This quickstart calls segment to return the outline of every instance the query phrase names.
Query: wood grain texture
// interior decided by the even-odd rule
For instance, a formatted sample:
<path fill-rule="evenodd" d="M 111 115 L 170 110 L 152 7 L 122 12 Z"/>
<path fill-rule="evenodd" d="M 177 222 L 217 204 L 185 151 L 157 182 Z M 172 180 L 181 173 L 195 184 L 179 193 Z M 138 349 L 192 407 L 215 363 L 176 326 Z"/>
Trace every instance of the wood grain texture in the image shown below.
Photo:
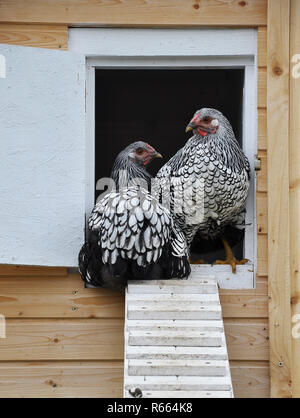
<path fill-rule="evenodd" d="M 268 272 L 268 243 L 267 239 L 268 225 L 267 181 L 267 113 L 266 109 L 267 101 L 267 79 L 266 75 L 267 57 L 267 27 L 258 27 L 258 55 L 257 60 L 258 68 L 258 139 L 258 156 L 261 160 L 261 171 L 257 173 L 256 213 L 257 217 L 257 231 L 258 235 L 257 246 L 257 279 L 256 288 L 254 291 L 253 299 L 248 295 L 250 301 L 253 301 L 253 305 L 246 300 L 243 306 L 243 311 L 247 312 L 250 306 L 249 318 L 252 312 L 257 312 L 256 318 L 268 318 L 268 308 L 267 285 L 267 277 L 265 277 L 263 282 L 265 285 L 263 292 L 260 289 L 262 276 L 267 276 Z M 244 392 L 238 392 L 238 396 L 245 397 L 251 397 L 251 387 L 257 383 L 251 380 L 247 386 L 240 385 L 248 391 Z M 269 382 L 265 391 L 269 397 Z M 244 369 L 238 370 L 243 374 Z M 259 373 L 256 368 L 254 373 Z M 267 380 L 269 374 L 267 369 Z M 264 397 L 266 395 L 259 395 Z"/>
<path fill-rule="evenodd" d="M 258 262 L 257 275 L 260 276 L 267 276 L 268 274 L 268 238 L 266 234 L 262 234 L 264 235 L 258 235 L 257 240 L 257 254 Z"/>
<path fill-rule="evenodd" d="M 266 108 L 267 106 L 267 73 L 266 68 L 259 68 L 258 71 L 258 93 L 257 91 L 258 97 L 258 108 Z"/>
<path fill-rule="evenodd" d="M 17 276 L 21 277 L 28 276 L 56 276 L 54 277 L 63 276 L 67 276 L 67 268 L 61 267 L 44 267 L 34 266 L 12 265 L 5 265 L 1 264 L 0 267 L 0 276 Z"/>
<path fill-rule="evenodd" d="M 258 67 L 267 67 L 267 27 L 259 27 L 258 30 Z"/>
<path fill-rule="evenodd" d="M 35 47 L 55 49 L 60 49 L 64 50 L 67 49 L 68 43 L 68 27 L 65 25 L 42 25 L 20 24 L 19 25 L 13 24 L 2 24 L 0 26 L 0 43 Z"/>
<path fill-rule="evenodd" d="M 89 319 L 85 320 L 55 319 L 7 319 L 6 329 L 7 339 L 0 339 L 0 361 L 61 360 L 123 360 L 123 349 L 124 338 L 123 333 L 124 323 L 123 319 Z M 225 320 L 225 330 L 230 359 L 241 360 L 266 360 L 268 355 L 267 330 L 267 321 L 258 319 L 231 319 Z"/>
<path fill-rule="evenodd" d="M 300 120 L 299 116 L 300 102 L 300 78 L 297 76 L 300 75 L 300 70 L 298 69 L 297 74 L 292 75 L 290 79 L 290 186 L 290 241 L 291 245 L 290 249 L 291 253 L 290 265 L 291 269 L 291 303 L 292 317 L 300 314 L 300 282 L 299 278 L 300 266 L 300 175 Z M 300 53 L 300 4 L 299 0 L 291 0 L 291 15 L 290 38 L 290 63 L 295 55 Z M 299 356 L 300 344 L 300 338 L 292 338 L 292 394 L 294 398 L 300 398 L 300 360 Z M 291 71 L 296 64 L 293 61 Z M 300 323 L 298 318 L 297 323 Z"/>
<path fill-rule="evenodd" d="M 257 192 L 267 192 L 268 188 L 268 181 L 267 183 L 268 177 L 268 169 L 267 165 L 268 163 L 268 159 L 267 152 L 261 150 L 258 152 L 258 156 L 261 162 L 261 169 L 257 174 Z"/>
<path fill-rule="evenodd" d="M 72 25 L 84 25 L 129 26 L 196 26 L 200 25 L 211 26 L 252 26 L 265 25 L 267 20 L 267 0 L 249 0 L 245 1 L 235 0 L 220 1 L 216 0 L 152 0 L 147 2 L 140 0 L 125 0 L 121 2 L 113 0 L 107 0 L 99 2 L 92 0 L 75 0 L 66 2 L 61 0 L 26 0 L 26 8 L 22 0 L 0 0 L 0 7 L 1 11 L 0 22 L 29 23 L 50 23 Z"/>
<path fill-rule="evenodd" d="M 267 113 L 266 109 L 262 108 L 259 108 L 258 111 L 258 149 L 261 150 L 266 150 L 267 148 Z"/>
<path fill-rule="evenodd" d="M 19 277 L 0 278 L 0 312 L 8 318 L 124 318 L 124 295 L 119 292 L 113 291 L 106 289 L 84 289 L 82 280 L 78 274 L 71 274 L 67 277 L 54 277 L 50 279 L 39 277 L 30 277 L 26 279 Z"/>
<path fill-rule="evenodd" d="M 269 366 L 268 362 L 249 362 L 231 361 L 230 365 L 235 397 L 240 398 L 268 398 L 270 395 L 270 389 Z"/>
<path fill-rule="evenodd" d="M 269 360 L 269 348 L 268 325 L 267 319 L 262 320 L 244 319 L 238 318 L 236 319 L 225 319 L 224 323 L 226 339 L 229 358 L 231 360 Z"/>
<path fill-rule="evenodd" d="M 32 362 L 4 362 L 0 363 L 0 398 L 11 397 L 29 398 L 54 397 L 52 398 L 75 397 L 122 397 L 123 375 L 123 362 L 98 362 L 88 361 L 76 362 L 72 361 L 68 362 Z M 269 397 L 269 368 L 267 362 L 231 361 L 230 365 L 235 395 L 235 397 L 250 398 L 265 397 Z"/>
<path fill-rule="evenodd" d="M 112 347 L 123 343 L 123 332 L 124 296 L 101 289 L 84 289 L 78 275 L 67 275 L 67 269 L 14 266 L 0 266 L 0 275 L 9 276 L 0 279 L 0 312 L 5 311 L 8 317 L 21 319 L 9 320 L 13 332 L 17 331 L 16 337 L 4 351 L 4 357 L 15 358 L 18 362 L 0 362 L 0 397 L 15 396 L 22 397 L 121 397 L 123 380 L 123 353 L 120 348 Z M 29 0 L 24 9 L 21 0 L 1 1 L 0 21 L 4 19 L 3 9 L 8 21 L 44 23 L 50 21 L 51 25 L 9 25 L 4 32 L 4 24 L 0 25 L 0 42 L 54 48 L 58 48 L 61 43 L 64 50 L 65 29 L 56 23 L 70 24 L 70 16 L 80 19 L 83 26 L 92 15 L 92 23 L 102 24 L 118 25 L 121 18 L 121 26 L 170 26 L 230 25 L 230 18 L 233 26 L 250 25 L 256 10 L 259 25 L 266 25 L 266 1 L 244 2 L 247 6 L 238 5 L 238 1 L 221 2 L 213 0 L 184 2 L 180 1 L 173 2 L 169 1 L 145 3 L 133 0 L 134 13 L 126 2 L 119 3 L 108 0 L 107 5 L 97 4 L 89 0 L 82 7 L 82 1 L 69 3 L 69 10 L 64 10 L 63 2 L 40 1 L 37 8 L 35 1 Z M 245 347 L 245 361 L 231 360 L 231 371 L 236 397 L 269 397 L 269 370 L 267 361 L 248 361 L 251 359 L 266 359 L 267 334 L 266 325 L 266 312 L 267 275 L 267 239 L 264 234 L 258 241 L 258 280 L 256 289 L 247 291 L 221 291 L 222 309 L 227 322 L 227 333 L 232 358 L 240 358 Z M 266 150 L 266 78 L 263 71 L 259 74 L 258 146 L 260 150 Z M 265 28 L 260 26 L 258 35 L 258 64 L 264 68 Z M 258 192 L 258 211 L 265 210 L 266 175 L 262 174 L 260 180 L 263 193 Z M 267 215 L 264 211 L 258 218 L 258 223 L 263 226 L 265 232 Z M 237 14 L 245 10 L 247 14 L 243 23 Z M 18 355 L 19 345 L 25 342 L 24 350 Z M 246 334 L 244 328 L 250 327 L 250 332 Z M 44 362 L 43 356 L 53 360 Z M 65 318 L 65 320 L 54 320 L 54 318 Z M 102 322 L 100 327 L 93 325 Z M 58 359 L 67 357 L 68 361 Z M 200 4 L 198 9 L 192 6 Z"/>
<path fill-rule="evenodd" d="M 6 330 L 7 338 L 0 340 L 0 361 L 30 360 L 123 360 L 123 351 L 124 337 L 123 333 L 124 325 L 124 321 L 120 319 L 83 319 L 79 320 L 63 319 L 7 319 L 6 324 Z"/>
<path fill-rule="evenodd" d="M 263 192 L 258 192 L 256 196 L 257 200 L 257 228 L 258 234 L 266 234 L 268 230 L 268 219 L 267 214 L 268 206 L 267 208 L 268 203 L 267 198 L 267 193 Z"/>
<path fill-rule="evenodd" d="M 223 318 L 268 318 L 268 308 L 267 285 L 267 281 L 258 279 L 256 289 L 248 290 L 220 290 L 220 297 L 222 308 L 222 314 Z"/>
<path fill-rule="evenodd" d="M 124 295 L 105 289 L 85 289 L 79 275 L 70 274 L 67 278 L 63 277 L 51 278 L 29 277 L 25 280 L 21 277 L 10 277 L 0 278 L 0 311 L 8 318 L 124 318 Z M 258 279 L 256 289 L 239 291 L 225 290 L 220 290 L 223 314 L 227 317 L 265 317 L 267 304 L 266 298 L 267 292 L 267 285 L 265 279 Z M 265 245 L 266 238 L 262 244 Z"/>
<path fill-rule="evenodd" d="M 65 362 L 60 361 L 52 362 L 16 362 L 4 363 L 0 362 L 0 398 L 8 397 L 27 398 L 31 397 L 38 398 L 61 398 L 65 397 L 72 398 L 76 397 L 85 398 L 89 397 L 94 398 L 118 398 L 122 397 L 123 375 L 123 362 L 119 361 L 113 362 L 101 362 L 89 361 L 73 362 L 75 361 Z"/>
<path fill-rule="evenodd" d="M 290 271 L 289 200 L 289 69 L 289 38 L 290 16 L 290 0 L 269 0 L 268 15 L 268 87 L 267 108 L 268 130 L 268 249 L 269 291 L 270 301 L 269 305 L 270 341 L 271 397 L 291 397 L 291 319 L 290 296 Z"/>

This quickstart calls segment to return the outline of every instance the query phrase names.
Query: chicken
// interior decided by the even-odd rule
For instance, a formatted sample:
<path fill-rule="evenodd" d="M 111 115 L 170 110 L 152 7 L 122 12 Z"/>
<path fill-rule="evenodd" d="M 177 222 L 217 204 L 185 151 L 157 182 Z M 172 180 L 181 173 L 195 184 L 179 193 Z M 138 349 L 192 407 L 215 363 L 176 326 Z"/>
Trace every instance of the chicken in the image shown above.
<path fill-rule="evenodd" d="M 142 141 L 138 141 L 130 145 L 118 155 L 113 166 L 111 176 L 117 187 L 101 198 L 95 206 L 89 219 L 89 235 L 79 254 L 79 270 L 84 281 L 95 286 L 114 288 L 121 288 L 125 286 L 128 278 L 153 279 L 183 278 L 189 276 L 190 268 L 188 261 L 188 249 L 184 234 L 176 223 L 169 211 L 165 208 L 151 195 L 147 189 L 151 181 L 151 177 L 145 168 L 153 159 L 161 156 L 154 148 Z"/>
<path fill-rule="evenodd" d="M 197 111 L 188 125 L 186 131 L 193 131 L 193 135 L 187 142 L 160 170 L 157 175 L 157 182 L 155 188 L 155 196 L 164 201 L 170 194 L 170 209 L 179 225 L 184 232 L 190 247 L 196 234 L 203 240 L 209 240 L 221 237 L 225 248 L 226 256 L 226 261 L 216 260 L 217 264 L 230 264 L 234 273 L 238 264 L 245 264 L 247 260 L 237 261 L 224 235 L 225 230 L 227 226 L 233 226 L 242 227 L 244 222 L 245 205 L 250 183 L 250 168 L 248 160 L 241 149 L 235 137 L 230 123 L 222 113 L 214 109 L 204 108 Z"/>

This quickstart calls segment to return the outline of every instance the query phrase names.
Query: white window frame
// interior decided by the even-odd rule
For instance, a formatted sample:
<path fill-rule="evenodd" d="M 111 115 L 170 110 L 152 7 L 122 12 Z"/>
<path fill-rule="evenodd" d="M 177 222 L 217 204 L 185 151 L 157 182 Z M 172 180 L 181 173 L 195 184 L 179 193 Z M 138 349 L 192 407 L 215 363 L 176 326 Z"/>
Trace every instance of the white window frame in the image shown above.
<path fill-rule="evenodd" d="M 86 57 L 86 114 L 87 118 L 86 131 L 86 212 L 88 216 L 94 204 L 95 192 L 94 178 L 95 168 L 95 69 L 102 69 L 197 69 L 211 68 L 228 69 L 244 69 L 245 73 L 243 105 L 243 149 L 249 160 L 251 167 L 251 184 L 246 207 L 247 211 L 246 222 L 244 256 L 254 262 L 250 265 L 237 266 L 237 274 L 232 274 L 230 266 L 212 265 L 200 265 L 192 268 L 199 269 L 202 274 L 212 274 L 217 276 L 220 287 L 228 289 L 249 289 L 255 287 L 255 283 L 257 264 L 256 188 L 256 178 L 254 168 L 254 163 L 257 150 L 257 29 L 134 29 L 100 28 L 71 28 L 69 32 L 69 49 L 74 52 L 83 53 Z M 197 109 L 190 109 L 192 113 Z"/>

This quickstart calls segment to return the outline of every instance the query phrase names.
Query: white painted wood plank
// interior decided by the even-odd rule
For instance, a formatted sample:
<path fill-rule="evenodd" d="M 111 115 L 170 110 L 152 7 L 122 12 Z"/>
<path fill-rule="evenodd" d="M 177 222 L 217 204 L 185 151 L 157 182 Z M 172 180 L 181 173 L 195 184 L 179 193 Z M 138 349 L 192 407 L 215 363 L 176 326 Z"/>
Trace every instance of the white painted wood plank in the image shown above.
<path fill-rule="evenodd" d="M 221 307 L 216 305 L 217 306 L 202 306 L 191 304 L 183 306 L 179 306 L 169 305 L 159 306 L 154 303 L 148 303 L 141 306 L 130 304 L 129 303 L 127 312 L 128 316 L 128 319 L 185 319 L 206 319 L 204 320 L 210 319 L 214 320 L 217 319 L 221 319 Z"/>
<path fill-rule="evenodd" d="M 183 320 L 177 319 L 179 320 L 149 320 L 145 321 L 141 320 L 133 320 L 127 321 L 126 325 L 126 329 L 141 329 L 141 328 L 150 330 L 159 328 L 160 329 L 164 329 L 173 328 L 174 326 L 186 328 L 190 330 L 195 329 L 201 330 L 222 331 L 224 330 L 223 324 L 223 320 Z"/>
<path fill-rule="evenodd" d="M 152 57 L 163 56 L 179 57 L 192 56 L 226 56 L 227 58 L 233 56 L 239 56 L 243 57 L 256 54 L 256 29 L 203 29 L 199 30 L 194 28 L 182 29 L 175 29 L 141 28 L 137 29 L 131 28 L 71 28 L 69 31 L 69 49 L 78 52 L 86 54 L 88 56 L 131 56 L 148 56 Z"/>
<path fill-rule="evenodd" d="M 154 299 L 153 294 L 144 294 L 134 293 L 132 294 L 128 294 L 127 298 L 128 302 L 136 302 L 141 303 L 145 301 L 149 300 L 154 302 L 163 301 L 185 302 L 193 302 L 209 304 L 219 304 L 219 297 L 218 293 L 206 294 L 190 294 L 168 293 L 164 293 L 162 294 L 158 293 Z"/>
<path fill-rule="evenodd" d="M 215 275 L 217 279 L 218 286 L 222 289 L 253 289 L 254 287 L 255 274 L 254 267 L 253 263 L 249 263 L 237 266 L 236 273 L 232 273 L 231 266 L 227 265 L 212 265 L 208 264 L 198 265 L 191 265 L 191 274 L 188 280 L 194 280 L 199 274 L 202 275 L 208 274 L 209 275 Z M 254 216 L 253 209 L 249 215 L 250 216 Z M 250 156 L 253 161 L 253 158 L 248 153 L 247 157 L 249 158 Z M 254 257 L 250 257 L 248 253 L 249 259 L 253 260 Z M 249 249 L 247 251 L 249 254 Z"/>
<path fill-rule="evenodd" d="M 141 376 L 148 375 L 170 375 L 195 376 L 225 376 L 227 363 L 221 360 L 191 360 L 187 361 L 185 360 L 148 360 L 130 359 L 128 362 L 128 375 L 137 375 Z"/>
<path fill-rule="evenodd" d="M 157 325 L 152 325 L 148 326 L 148 319 L 145 325 L 133 326 L 131 324 L 126 326 L 126 330 L 129 332 L 134 331 L 144 331 L 142 332 L 150 331 L 154 331 L 173 332 L 173 331 L 181 333 L 197 332 L 198 334 L 202 332 L 223 332 L 223 328 L 209 325 L 203 326 L 201 324 L 198 326 L 187 325 L 185 326 L 177 326 L 176 324 L 164 325 L 160 325 L 160 321 L 157 321 Z M 175 322 L 177 321 L 172 321 Z"/>
<path fill-rule="evenodd" d="M 153 294 L 160 293 L 168 293 L 191 294 L 216 293 L 217 289 L 216 280 L 211 278 L 206 279 L 192 280 L 172 280 L 150 281 L 137 281 L 133 280 L 128 282 L 128 294 L 136 293 L 141 294 L 145 294 L 149 293 Z"/>
<path fill-rule="evenodd" d="M 154 391 L 161 390 L 167 391 L 171 390 L 178 391 L 176 390 L 195 391 L 208 391 L 212 390 L 217 391 L 227 391 L 231 389 L 231 380 L 228 375 L 215 377 L 216 376 L 207 376 L 203 377 L 199 376 L 176 376 L 127 376 L 125 387 L 126 390 L 132 389 L 138 387 L 142 389 Z"/>
<path fill-rule="evenodd" d="M 161 359 L 202 360 L 224 360 L 228 359 L 227 350 L 225 346 L 215 347 L 193 347 L 171 346 L 172 347 L 164 346 L 132 346 L 128 345 L 126 352 L 126 359 Z"/>
<path fill-rule="evenodd" d="M 188 391 L 178 390 L 164 391 L 158 390 L 160 391 L 155 391 L 144 390 L 142 393 L 142 398 L 162 398 L 166 399 L 173 398 L 232 398 L 232 392 L 230 391 Z M 126 396 L 130 398 L 133 395 L 130 395 L 129 391 L 126 391 Z"/>
<path fill-rule="evenodd" d="M 159 330 L 155 331 L 130 331 L 128 339 L 129 345 L 140 346 L 175 346 L 196 347 L 194 346 L 203 347 L 216 347 L 221 346 L 223 341 L 221 333 L 203 332 L 197 332 L 189 331 L 184 332 L 184 330 L 179 330 L 175 328 L 174 330 L 170 331 Z"/>

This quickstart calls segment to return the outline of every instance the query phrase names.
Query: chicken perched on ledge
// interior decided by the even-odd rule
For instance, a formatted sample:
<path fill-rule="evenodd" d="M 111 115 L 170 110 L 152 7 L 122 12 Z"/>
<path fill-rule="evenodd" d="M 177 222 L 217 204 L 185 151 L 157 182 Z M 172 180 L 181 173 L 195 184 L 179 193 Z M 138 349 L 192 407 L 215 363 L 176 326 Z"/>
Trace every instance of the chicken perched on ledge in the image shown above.
<path fill-rule="evenodd" d="M 142 279 L 183 278 L 189 276 L 190 268 L 188 261 L 188 247 L 184 235 L 168 210 L 161 205 L 147 190 L 152 178 L 145 168 L 153 159 L 162 156 L 157 152 L 149 144 L 139 141 L 130 145 L 119 154 L 114 164 L 111 176 L 116 185 L 116 189 L 106 194 L 95 206 L 89 219 L 89 235 L 79 254 L 79 268 L 83 281 L 95 286 L 114 288 L 121 288 L 125 286 L 128 278 Z"/>
<path fill-rule="evenodd" d="M 193 136 L 187 141 L 186 145 L 175 154 L 160 170 L 157 175 L 159 187 L 156 188 L 156 197 L 162 198 L 165 193 L 167 180 L 171 179 L 171 212 L 184 232 L 190 247 L 196 235 L 202 240 L 211 240 L 221 236 L 226 254 L 226 260 L 217 260 L 216 264 L 230 264 L 234 273 L 237 265 L 247 263 L 245 259 L 238 261 L 235 257 L 226 239 L 224 233 L 227 226 L 243 228 L 244 221 L 245 205 L 250 183 L 250 168 L 248 160 L 241 149 L 234 135 L 231 125 L 221 112 L 207 107 L 197 111 L 187 127 L 186 131 L 193 131 Z M 185 201 L 181 211 L 176 210 L 179 200 Z M 184 185 L 181 192 L 179 186 Z"/>

